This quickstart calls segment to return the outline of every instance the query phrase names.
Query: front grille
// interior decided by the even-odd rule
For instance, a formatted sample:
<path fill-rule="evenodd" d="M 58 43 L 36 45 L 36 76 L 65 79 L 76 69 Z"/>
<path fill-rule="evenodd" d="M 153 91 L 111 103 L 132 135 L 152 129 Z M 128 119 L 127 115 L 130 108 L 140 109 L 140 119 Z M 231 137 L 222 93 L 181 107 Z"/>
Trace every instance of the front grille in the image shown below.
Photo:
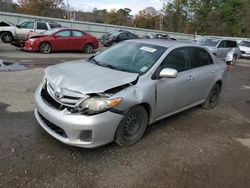
<path fill-rule="evenodd" d="M 62 110 L 66 109 L 71 112 L 73 113 L 75 112 L 77 108 L 76 108 L 79 103 L 87 97 L 89 97 L 86 95 L 82 95 L 82 97 L 79 97 L 79 94 L 76 94 L 76 96 L 70 96 L 67 91 L 63 90 L 61 93 L 61 91 L 57 92 L 58 88 L 54 87 L 48 83 L 46 82 L 41 91 L 41 96 L 46 103 L 50 106 L 58 110 Z M 72 94 L 75 94 L 71 92 L 70 94 L 74 95 Z M 58 95 L 58 96 L 55 95 L 59 94 Z"/>
<path fill-rule="evenodd" d="M 51 97 L 47 90 L 47 87 L 43 87 L 41 91 L 41 96 L 48 105 L 59 110 L 62 110 L 66 108 L 67 107 L 59 103 L 53 98 Z"/>
<path fill-rule="evenodd" d="M 48 127 L 53 131 L 61 136 L 65 138 L 68 138 L 64 130 L 61 128 L 52 123 L 44 117 L 38 112 L 39 115 L 42 120 L 47 126 Z"/>

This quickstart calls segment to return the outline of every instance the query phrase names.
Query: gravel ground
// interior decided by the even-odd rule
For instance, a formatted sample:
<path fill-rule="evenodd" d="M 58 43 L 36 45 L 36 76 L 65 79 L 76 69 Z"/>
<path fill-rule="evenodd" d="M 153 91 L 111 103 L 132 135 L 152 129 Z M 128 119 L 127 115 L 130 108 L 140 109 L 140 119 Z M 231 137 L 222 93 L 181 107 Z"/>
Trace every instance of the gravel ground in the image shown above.
<path fill-rule="evenodd" d="M 197 187 L 206 188 L 216 187 L 237 188 L 250 188 L 250 65 L 244 62 L 238 62 L 237 66 L 232 66 L 228 75 L 227 82 L 223 90 L 219 106 L 212 110 L 204 110 L 200 107 L 196 107 L 156 123 L 148 128 L 146 134 L 140 142 L 130 147 L 119 147 L 113 143 L 96 149 L 83 149 L 64 145 L 47 134 L 44 130 L 40 128 L 33 115 L 34 104 L 33 99 L 33 92 L 43 76 L 43 68 L 36 68 L 22 71 L 6 72 L 0 72 L 0 152 L 0 187 L 105 187 L 164 187 L 193 188 Z"/>

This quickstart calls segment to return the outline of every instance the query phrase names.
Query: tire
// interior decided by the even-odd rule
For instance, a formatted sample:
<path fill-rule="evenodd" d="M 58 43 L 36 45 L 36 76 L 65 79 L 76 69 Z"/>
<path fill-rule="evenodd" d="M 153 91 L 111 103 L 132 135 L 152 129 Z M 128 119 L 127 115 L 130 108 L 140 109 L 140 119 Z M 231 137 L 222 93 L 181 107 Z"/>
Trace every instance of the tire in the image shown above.
<path fill-rule="evenodd" d="M 208 109 L 212 109 L 216 107 L 219 101 L 220 92 L 221 90 L 221 86 L 217 83 L 216 83 L 211 90 L 208 97 L 206 101 L 202 106 L 203 108 Z"/>
<path fill-rule="evenodd" d="M 128 146 L 134 144 L 141 139 L 141 138 L 144 134 L 148 124 L 148 114 L 146 110 L 143 106 L 136 106 L 132 108 L 127 112 L 122 120 L 119 125 L 116 131 L 115 140 L 116 143 L 121 146 Z"/>
<path fill-rule="evenodd" d="M 94 49 L 92 44 L 86 44 L 84 48 L 84 52 L 88 54 L 94 53 L 93 52 Z"/>
<path fill-rule="evenodd" d="M 13 35 L 9 32 L 4 32 L 1 36 L 1 40 L 5 43 L 11 43 L 13 40 Z"/>
<path fill-rule="evenodd" d="M 235 53 L 233 56 L 233 59 L 230 64 L 233 65 L 235 64 L 237 59 L 237 55 Z"/>
<path fill-rule="evenodd" d="M 52 52 L 52 48 L 50 44 L 46 42 L 44 42 L 40 45 L 39 50 L 40 52 L 46 54 L 48 54 Z"/>

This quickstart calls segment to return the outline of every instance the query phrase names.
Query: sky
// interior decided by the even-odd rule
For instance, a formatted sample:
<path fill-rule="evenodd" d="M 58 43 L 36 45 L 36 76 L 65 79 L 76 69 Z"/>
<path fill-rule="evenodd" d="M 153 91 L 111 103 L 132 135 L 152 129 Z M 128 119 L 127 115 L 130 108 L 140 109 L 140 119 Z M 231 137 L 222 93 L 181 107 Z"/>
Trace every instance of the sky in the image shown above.
<path fill-rule="evenodd" d="M 131 13 L 133 15 L 138 14 L 139 10 L 141 10 L 149 6 L 151 6 L 155 8 L 156 10 L 160 10 L 162 8 L 163 4 L 163 2 L 167 2 L 169 0 L 68 0 L 68 1 L 71 7 L 74 7 L 75 10 L 90 11 L 91 11 L 95 8 L 100 9 L 108 9 L 106 10 L 125 8 L 129 8 L 132 10 Z M 67 1 L 67 0 L 65 0 L 65 5 Z"/>

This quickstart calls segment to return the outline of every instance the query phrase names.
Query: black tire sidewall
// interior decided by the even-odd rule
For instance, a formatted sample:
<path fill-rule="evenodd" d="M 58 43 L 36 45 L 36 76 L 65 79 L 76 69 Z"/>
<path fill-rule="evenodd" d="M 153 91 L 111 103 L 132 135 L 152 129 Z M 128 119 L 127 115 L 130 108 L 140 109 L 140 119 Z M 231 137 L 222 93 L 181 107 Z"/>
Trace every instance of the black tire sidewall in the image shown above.
<path fill-rule="evenodd" d="M 131 108 L 125 115 L 121 122 L 120 123 L 117 129 L 115 137 L 115 141 L 118 145 L 123 146 L 128 146 L 134 144 L 141 139 L 141 138 L 144 134 L 148 124 L 148 114 L 146 110 L 143 106 L 136 106 L 132 108 Z M 124 124 L 127 118 L 133 113 L 137 113 L 136 114 L 141 116 L 141 118 L 143 121 L 140 128 L 137 137 L 132 140 L 127 140 L 124 135 Z"/>
<path fill-rule="evenodd" d="M 211 109 L 216 107 L 219 101 L 220 94 L 221 90 L 221 86 L 217 83 L 216 83 L 211 90 L 207 99 L 203 106 L 203 107 L 207 109 Z M 215 89 L 218 90 L 216 101 L 213 105 L 210 101 L 210 99 Z"/>

